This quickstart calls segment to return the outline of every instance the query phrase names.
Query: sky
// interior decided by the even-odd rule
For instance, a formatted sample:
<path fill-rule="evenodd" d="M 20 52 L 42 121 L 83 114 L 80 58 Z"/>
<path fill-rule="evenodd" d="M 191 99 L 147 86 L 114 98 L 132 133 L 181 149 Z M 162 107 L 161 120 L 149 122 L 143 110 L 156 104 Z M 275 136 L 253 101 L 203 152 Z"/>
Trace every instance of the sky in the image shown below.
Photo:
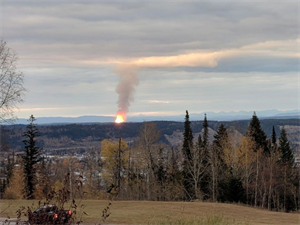
<path fill-rule="evenodd" d="M 36 117 L 50 116 L 113 115 L 124 106 L 119 102 L 125 101 L 124 105 L 129 116 L 141 115 L 175 115 L 184 114 L 186 109 L 193 113 L 229 111 L 256 111 L 273 109 L 284 110 L 298 109 L 299 95 L 299 1 L 173 1 L 169 0 L 157 1 L 64 1 L 60 0 L 44 1 L 4 1 L 0 4 L 0 26 L 1 36 L 18 55 L 18 69 L 24 73 L 27 92 L 24 102 L 15 113 L 20 118 L 27 118 L 32 114 Z"/>

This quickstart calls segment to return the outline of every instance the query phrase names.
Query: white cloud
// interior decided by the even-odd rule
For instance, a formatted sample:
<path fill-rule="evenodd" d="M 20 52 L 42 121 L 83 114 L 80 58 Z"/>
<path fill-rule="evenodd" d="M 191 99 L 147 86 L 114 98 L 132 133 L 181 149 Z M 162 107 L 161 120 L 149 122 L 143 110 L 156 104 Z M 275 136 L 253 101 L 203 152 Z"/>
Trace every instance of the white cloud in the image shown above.
<path fill-rule="evenodd" d="M 150 100 L 149 103 L 158 104 L 169 104 L 170 102 L 170 101 L 156 100 Z"/>

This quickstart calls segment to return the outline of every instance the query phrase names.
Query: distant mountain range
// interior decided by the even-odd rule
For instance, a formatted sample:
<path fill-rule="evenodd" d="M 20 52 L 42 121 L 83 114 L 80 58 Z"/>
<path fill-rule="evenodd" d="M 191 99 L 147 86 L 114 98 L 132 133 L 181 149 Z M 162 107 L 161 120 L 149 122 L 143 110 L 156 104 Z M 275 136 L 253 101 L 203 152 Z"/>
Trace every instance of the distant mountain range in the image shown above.
<path fill-rule="evenodd" d="M 82 116 L 78 117 L 38 117 L 36 121 L 37 124 L 59 124 L 82 123 L 107 123 L 114 122 L 115 117 L 107 116 Z M 195 121 L 199 120 L 203 120 L 205 113 L 206 113 L 208 120 L 221 121 L 250 120 L 254 112 L 252 111 L 242 111 L 236 112 L 232 111 L 230 112 L 217 112 L 219 113 L 211 112 L 206 112 L 195 114 L 191 113 L 190 116 L 190 120 Z M 274 110 L 266 110 L 264 111 L 255 111 L 259 119 L 281 119 L 300 118 L 300 110 L 290 110 L 286 111 Z M 183 113 L 182 115 L 170 116 L 150 116 L 144 115 L 132 116 L 127 118 L 127 122 L 132 122 L 155 121 L 176 121 L 180 122 L 184 121 L 185 116 Z M 28 124 L 27 119 L 18 119 L 14 124 Z"/>

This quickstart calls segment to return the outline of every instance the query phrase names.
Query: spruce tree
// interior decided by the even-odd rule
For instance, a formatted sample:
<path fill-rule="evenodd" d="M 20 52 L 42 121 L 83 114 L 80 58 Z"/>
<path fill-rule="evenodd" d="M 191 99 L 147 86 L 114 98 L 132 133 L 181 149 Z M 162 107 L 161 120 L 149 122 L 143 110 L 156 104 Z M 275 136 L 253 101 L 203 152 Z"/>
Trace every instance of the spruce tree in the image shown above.
<path fill-rule="evenodd" d="M 214 140 L 209 152 L 210 154 L 210 159 L 211 175 L 212 195 L 212 200 L 215 201 L 222 195 L 219 194 L 223 192 L 222 187 L 224 187 L 225 179 L 227 175 L 227 171 L 226 164 L 224 161 L 224 151 L 225 149 L 228 145 L 228 136 L 227 131 L 224 125 L 222 124 L 221 124 L 218 129 L 216 134 L 214 136 L 215 140 Z"/>
<path fill-rule="evenodd" d="M 203 124 L 203 130 L 204 128 L 203 135 L 203 144 L 204 148 L 207 148 L 208 146 L 208 123 L 206 114 L 205 113 Z"/>
<path fill-rule="evenodd" d="M 183 138 L 184 136 L 183 145 L 182 151 L 184 156 L 187 160 L 191 160 L 192 156 L 191 153 L 191 149 L 193 146 L 193 133 L 191 127 L 191 122 L 189 120 L 189 115 L 188 110 L 186 110 L 186 114 L 185 118 L 184 129 Z"/>
<path fill-rule="evenodd" d="M 225 154 L 224 151 L 227 146 L 228 148 L 229 141 L 229 137 L 227 131 L 227 130 L 223 124 L 221 124 L 218 129 L 216 134 L 214 136 L 215 140 L 213 142 L 213 146 L 212 148 L 216 153 L 220 169 L 224 169 L 223 171 L 223 173 L 226 168 L 225 169 L 224 154 Z"/>
<path fill-rule="evenodd" d="M 184 133 L 183 135 L 184 137 L 182 150 L 184 159 L 183 164 L 183 184 L 185 192 L 185 200 L 190 200 L 195 198 L 195 196 L 193 190 L 193 185 L 191 181 L 191 168 L 193 157 L 192 153 L 193 149 L 193 135 L 189 119 L 188 109 L 186 112 L 184 127 Z"/>
<path fill-rule="evenodd" d="M 253 139 L 256 144 L 256 151 L 257 149 L 258 148 L 262 148 L 266 154 L 267 152 L 268 154 L 269 150 L 267 144 L 267 137 L 265 133 L 261 127 L 260 122 L 255 112 L 254 113 L 250 122 L 250 124 L 248 128 L 248 137 L 249 135 Z"/>
<path fill-rule="evenodd" d="M 286 131 L 284 127 L 283 127 L 281 131 L 280 137 L 279 140 L 279 149 L 278 147 L 280 154 L 281 152 L 281 160 L 279 160 L 283 163 L 286 163 L 292 165 L 294 162 L 294 158 L 292 148 L 290 146 L 290 142 L 288 140 Z"/>
<path fill-rule="evenodd" d="M 284 127 L 283 127 L 281 131 L 280 137 L 279 140 L 279 147 L 278 147 L 280 154 L 281 152 L 281 157 L 279 161 L 281 164 L 283 168 L 283 197 L 283 207 L 285 211 L 289 211 L 295 207 L 293 201 L 290 200 L 294 198 L 292 196 L 289 192 L 289 186 L 293 183 L 292 178 L 292 174 L 294 162 L 294 158 L 293 154 L 292 149 L 288 140 L 286 131 Z"/>
<path fill-rule="evenodd" d="M 218 129 L 216 134 L 214 136 L 215 139 L 213 143 L 217 146 L 217 147 L 222 148 L 226 141 L 227 143 L 228 139 L 228 135 L 227 130 L 223 124 L 221 124 Z"/>
<path fill-rule="evenodd" d="M 273 145 L 277 144 L 276 143 L 277 138 L 276 135 L 275 128 L 273 125 L 272 131 L 272 135 L 271 140 Z"/>
<path fill-rule="evenodd" d="M 206 200 L 210 197 L 211 193 L 210 186 L 209 188 L 211 181 L 211 175 L 210 171 L 211 167 L 211 151 L 209 151 L 208 131 L 208 123 L 206 114 L 204 115 L 203 128 L 203 132 L 202 147 L 203 155 L 202 153 L 202 158 L 201 160 L 204 168 L 206 168 L 203 176 L 200 183 L 201 191 L 202 191 L 204 200 Z"/>
<path fill-rule="evenodd" d="M 34 123 L 35 119 L 33 115 L 31 115 L 29 119 L 29 124 L 27 125 L 27 129 L 22 136 L 26 139 L 23 140 L 24 146 L 23 164 L 24 164 L 25 185 L 26 189 L 26 199 L 30 199 L 34 198 L 34 193 L 37 180 L 36 178 L 37 174 L 37 164 L 41 161 L 41 157 L 42 149 L 38 147 L 36 142 L 36 138 L 39 134 L 37 126 Z"/>

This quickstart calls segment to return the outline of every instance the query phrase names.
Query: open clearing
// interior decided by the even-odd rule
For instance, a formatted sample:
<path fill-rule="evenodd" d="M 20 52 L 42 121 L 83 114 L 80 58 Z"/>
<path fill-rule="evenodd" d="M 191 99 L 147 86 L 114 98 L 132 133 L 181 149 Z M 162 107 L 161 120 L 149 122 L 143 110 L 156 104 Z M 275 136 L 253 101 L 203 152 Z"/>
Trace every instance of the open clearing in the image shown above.
<path fill-rule="evenodd" d="M 214 217 L 218 217 L 225 221 L 229 222 L 228 224 L 267 225 L 300 225 L 300 218 L 298 213 L 289 213 L 275 212 L 243 206 L 229 204 L 217 203 L 189 202 L 164 202 L 142 201 L 113 201 L 110 210 L 111 214 L 106 221 L 107 224 L 172 224 L 176 222 L 177 224 L 189 224 L 191 223 L 177 223 L 183 220 L 188 221 L 195 221 Z M 83 200 L 77 203 L 85 205 L 84 211 L 89 215 L 83 215 L 82 219 L 84 223 L 96 223 L 101 221 L 102 210 L 108 205 L 108 201 L 102 200 Z M 16 210 L 20 208 L 20 206 L 28 206 L 37 205 L 37 201 L 17 200 L 0 200 L 0 217 L 16 217 Z"/>

